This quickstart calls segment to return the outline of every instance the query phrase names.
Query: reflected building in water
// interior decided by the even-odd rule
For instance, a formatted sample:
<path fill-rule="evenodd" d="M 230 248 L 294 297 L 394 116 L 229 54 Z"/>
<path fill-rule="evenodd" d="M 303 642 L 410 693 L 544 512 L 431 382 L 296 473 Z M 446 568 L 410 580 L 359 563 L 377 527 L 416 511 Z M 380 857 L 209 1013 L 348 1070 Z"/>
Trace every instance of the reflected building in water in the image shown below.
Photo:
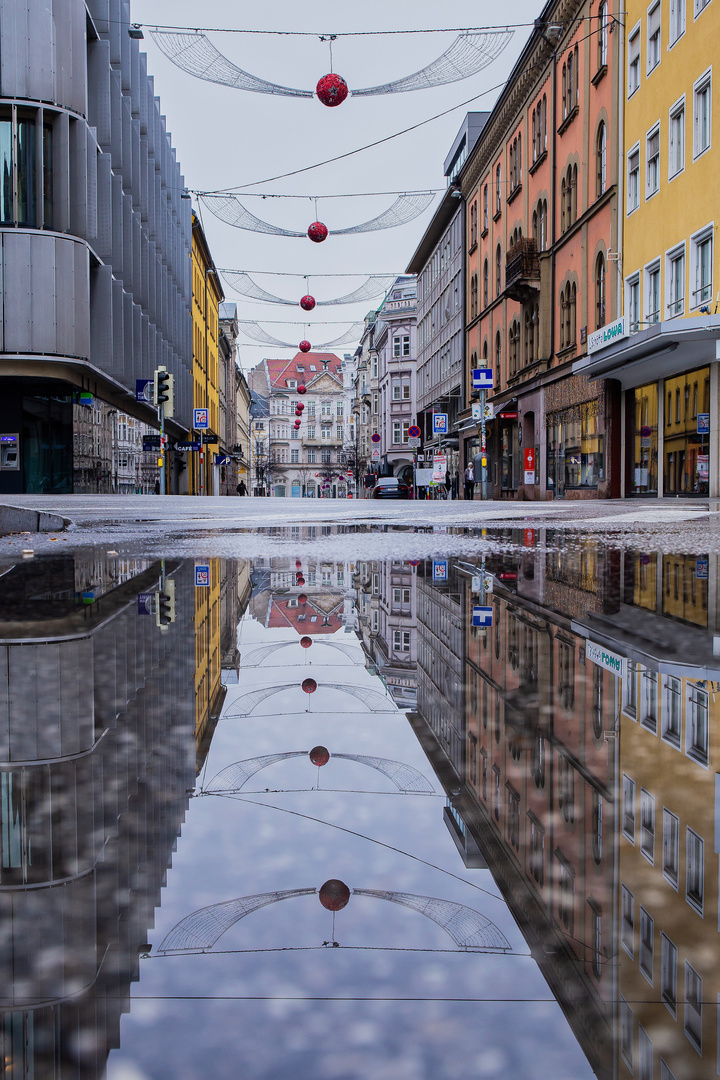
<path fill-rule="evenodd" d="M 119 1044 L 120 1015 L 129 1008 L 130 983 L 138 978 L 139 963 L 194 782 L 196 753 L 196 664 L 195 591 L 192 564 L 127 563 L 92 554 L 75 561 L 71 557 L 20 563 L 4 575 L 0 595 L 0 635 L 5 675 L 0 721 L 0 1053 L 8 1076 L 87 1080 L 104 1075 L 108 1051 Z M 162 630 L 153 616 L 153 594 L 159 590 L 162 571 L 175 588 L 176 620 Z"/>
<path fill-rule="evenodd" d="M 417 699 L 417 661 L 418 655 L 417 624 L 417 565 L 410 562 L 377 560 L 358 562 L 356 577 L 358 604 L 358 631 L 367 656 L 400 709 L 407 710 L 415 708 Z"/>
<path fill-rule="evenodd" d="M 494 590 L 482 601 L 493 608 L 492 627 L 472 627 L 482 566 L 460 560 L 427 560 L 417 571 L 417 711 L 409 717 L 447 793 L 446 821 L 467 867 L 488 865 L 597 1077 L 679 1080 L 716 1075 L 718 1047 L 718 879 L 717 712 L 720 695 L 720 650 L 717 559 L 614 550 L 585 539 L 557 547 L 550 532 L 528 529 L 510 534 L 518 555 L 487 562 Z M 360 611 L 379 628 L 381 605 L 378 568 L 361 580 Z"/>

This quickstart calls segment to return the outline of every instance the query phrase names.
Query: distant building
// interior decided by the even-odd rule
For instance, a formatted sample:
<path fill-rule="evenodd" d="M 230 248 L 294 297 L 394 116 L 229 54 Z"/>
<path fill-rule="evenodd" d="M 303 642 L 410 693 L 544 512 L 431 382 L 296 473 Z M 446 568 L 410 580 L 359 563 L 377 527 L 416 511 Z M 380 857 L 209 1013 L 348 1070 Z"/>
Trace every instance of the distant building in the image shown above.
<path fill-rule="evenodd" d="M 197 433 L 197 439 L 202 441 L 201 452 L 187 452 L 189 494 L 219 495 L 220 474 L 213 460 L 220 448 L 220 342 L 219 307 L 225 296 L 198 216 L 192 215 L 192 283 L 194 407 L 207 410 L 209 427 L 206 431 Z"/>
<path fill-rule="evenodd" d="M 412 482 L 412 465 L 413 457 L 408 445 L 408 428 L 416 422 L 417 305 L 417 283 L 414 276 L 400 276 L 395 281 L 376 316 L 373 346 L 378 362 L 378 398 L 379 402 L 378 431 L 381 437 L 380 442 L 372 445 L 380 448 L 380 475 L 397 476 Z"/>

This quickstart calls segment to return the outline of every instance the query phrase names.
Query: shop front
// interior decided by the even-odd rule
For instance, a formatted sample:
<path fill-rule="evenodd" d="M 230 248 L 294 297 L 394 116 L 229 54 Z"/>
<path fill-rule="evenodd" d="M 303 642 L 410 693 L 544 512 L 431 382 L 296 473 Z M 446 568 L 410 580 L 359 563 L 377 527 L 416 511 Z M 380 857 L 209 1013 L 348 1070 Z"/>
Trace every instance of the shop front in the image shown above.
<path fill-rule="evenodd" d="M 595 380 L 573 374 L 545 388 L 546 483 L 549 496 L 557 498 L 611 498 L 614 493 L 609 473 L 610 429 L 613 411 L 613 392 L 603 379 Z"/>
<path fill-rule="evenodd" d="M 610 377 L 619 380 L 622 387 L 623 438 L 622 495 L 626 497 L 697 497 L 720 494 L 720 478 L 718 470 L 718 358 L 720 354 L 720 316 L 704 316 L 656 324 L 633 335 L 623 333 L 610 345 L 584 357 L 574 368 L 596 378 Z"/>

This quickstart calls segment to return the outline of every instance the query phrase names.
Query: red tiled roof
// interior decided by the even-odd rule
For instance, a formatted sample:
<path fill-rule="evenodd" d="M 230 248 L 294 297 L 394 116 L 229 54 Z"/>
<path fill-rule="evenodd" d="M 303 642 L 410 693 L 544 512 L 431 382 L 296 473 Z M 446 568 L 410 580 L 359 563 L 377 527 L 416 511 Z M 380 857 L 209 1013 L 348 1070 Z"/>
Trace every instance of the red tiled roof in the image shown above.
<path fill-rule="evenodd" d="M 333 353 L 311 351 L 307 353 L 298 352 L 292 360 L 288 361 L 277 359 L 266 359 L 266 363 L 271 385 L 278 388 L 284 387 L 287 380 L 295 379 L 300 383 L 309 383 L 323 373 L 324 369 L 323 361 L 327 361 L 327 372 L 335 377 L 339 376 L 341 372 L 341 359 Z M 310 371 L 310 365 L 315 365 L 316 371 Z M 298 366 L 305 369 L 298 372 Z"/>
<path fill-rule="evenodd" d="M 289 607 L 287 598 L 280 600 L 273 599 L 267 626 L 273 628 L 287 628 L 291 626 L 301 635 L 334 634 L 342 623 L 342 614 L 339 604 L 335 611 L 327 613 L 313 604 L 310 597 L 305 605 L 300 604 L 296 607 Z M 327 617 L 328 625 L 322 625 Z M 314 616 L 315 622 L 311 621 Z"/>

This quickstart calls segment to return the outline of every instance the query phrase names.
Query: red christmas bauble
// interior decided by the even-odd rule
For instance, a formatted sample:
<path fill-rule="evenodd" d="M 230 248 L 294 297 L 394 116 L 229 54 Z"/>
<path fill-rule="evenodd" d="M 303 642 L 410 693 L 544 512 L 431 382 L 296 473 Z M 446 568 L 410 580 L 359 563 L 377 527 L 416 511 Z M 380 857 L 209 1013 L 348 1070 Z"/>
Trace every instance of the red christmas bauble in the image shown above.
<path fill-rule="evenodd" d="M 313 310 L 316 304 L 315 298 L 312 295 L 308 294 L 301 298 L 300 305 L 305 311 L 309 311 Z"/>
<path fill-rule="evenodd" d="M 298 408 L 302 411 L 304 410 L 305 406 L 306 405 L 302 402 L 298 402 L 297 407 Z"/>
<path fill-rule="evenodd" d="M 297 393 L 301 395 L 304 395 L 307 391 L 307 387 L 303 384 L 302 384 L 297 387 Z"/>
<path fill-rule="evenodd" d="M 305 339 L 302 339 L 299 344 L 299 350 L 303 353 L 308 353 L 311 349 L 311 343 Z"/>
<path fill-rule="evenodd" d="M 296 407 L 295 414 L 298 418 L 302 416 L 302 411 L 303 411 L 300 407 Z"/>
<path fill-rule="evenodd" d="M 315 680 L 311 678 L 306 678 L 301 685 L 302 690 L 307 694 L 311 694 L 315 692 L 317 688 L 317 684 Z"/>
<path fill-rule="evenodd" d="M 323 907 L 330 911 L 338 911 L 347 906 L 350 898 L 350 889 L 345 883 L 337 879 L 330 879 L 323 884 L 319 891 L 319 899 Z"/>
<path fill-rule="evenodd" d="M 302 593 L 298 595 L 298 600 L 301 604 L 305 605 L 307 603 L 308 599 L 307 595 L 303 593 Z"/>
<path fill-rule="evenodd" d="M 294 426 L 296 430 L 300 428 L 301 422 L 300 420 L 296 420 Z"/>
<path fill-rule="evenodd" d="M 329 751 L 323 746 L 317 745 L 309 753 L 309 758 L 312 764 L 321 767 L 328 763 L 330 756 Z"/>
<path fill-rule="evenodd" d="M 347 98 L 348 92 L 348 86 L 344 79 L 340 76 L 334 73 L 329 73 L 319 80 L 316 87 L 316 93 L 319 100 L 325 105 L 329 107 L 334 107 L 340 105 Z"/>
<path fill-rule="evenodd" d="M 307 231 L 307 235 L 313 242 L 318 243 L 322 242 L 328 237 L 328 230 L 324 223 L 315 220 L 309 227 Z"/>
<path fill-rule="evenodd" d="M 302 566 L 302 562 L 300 559 L 296 559 L 296 560 L 295 564 L 297 569 L 300 570 Z"/>
<path fill-rule="evenodd" d="M 306 635 L 301 638 L 300 642 L 301 646 L 305 649 L 312 647 L 312 637 Z"/>
<path fill-rule="evenodd" d="M 302 575 L 298 575 L 298 576 L 296 580 L 296 585 L 301 586 L 305 584 L 305 579 Z"/>

